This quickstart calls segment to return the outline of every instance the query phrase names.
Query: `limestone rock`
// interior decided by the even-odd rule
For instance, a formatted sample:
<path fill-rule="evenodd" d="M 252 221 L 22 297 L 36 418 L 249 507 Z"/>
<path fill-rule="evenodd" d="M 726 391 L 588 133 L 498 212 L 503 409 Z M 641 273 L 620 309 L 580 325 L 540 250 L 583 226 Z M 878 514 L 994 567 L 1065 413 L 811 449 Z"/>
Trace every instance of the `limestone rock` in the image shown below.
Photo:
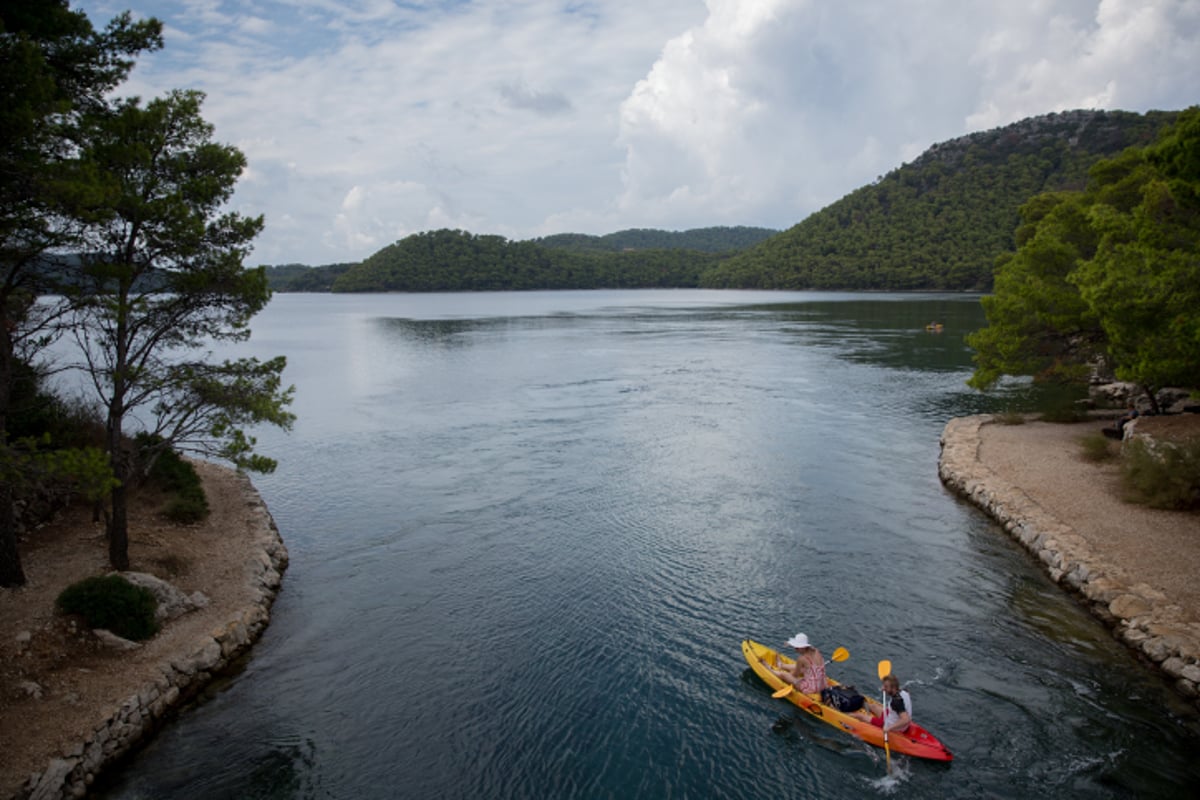
<path fill-rule="evenodd" d="M 53 759 L 40 777 L 30 796 L 30 800 L 56 800 L 63 795 L 66 781 L 76 762 L 73 760 Z"/>
<path fill-rule="evenodd" d="M 105 629 L 95 629 L 93 632 L 96 637 L 105 647 L 119 651 L 126 651 L 138 649 L 141 645 L 136 642 L 121 637 Z"/>
<path fill-rule="evenodd" d="M 1116 617 L 1130 619 L 1148 614 L 1151 610 L 1149 602 L 1141 596 L 1132 594 L 1122 594 L 1110 602 L 1109 609 Z"/>
<path fill-rule="evenodd" d="M 1165 660 L 1160 666 L 1166 674 L 1173 678 L 1178 678 L 1182 677 L 1182 672 L 1186 664 L 1182 658 L 1176 657 L 1172 657 Z"/>
<path fill-rule="evenodd" d="M 168 582 L 150 574 L 135 572 L 125 572 L 119 574 L 131 583 L 146 589 L 153 593 L 158 602 L 156 617 L 159 622 L 170 621 L 201 606 L 195 603 L 193 599 Z"/>

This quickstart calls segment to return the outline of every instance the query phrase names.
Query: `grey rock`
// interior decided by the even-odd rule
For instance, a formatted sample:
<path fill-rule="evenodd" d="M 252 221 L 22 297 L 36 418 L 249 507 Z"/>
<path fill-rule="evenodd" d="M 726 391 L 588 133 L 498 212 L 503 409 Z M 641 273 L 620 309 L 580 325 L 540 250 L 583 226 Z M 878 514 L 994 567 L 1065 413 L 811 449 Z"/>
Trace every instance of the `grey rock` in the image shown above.
<path fill-rule="evenodd" d="M 93 632 L 96 637 L 105 647 L 119 651 L 128 651 L 137 649 L 142 645 L 119 636 L 105 629 L 95 629 Z"/>
<path fill-rule="evenodd" d="M 75 760 L 53 759 L 38 780 L 30 796 L 30 800 L 56 800 L 63 795 L 67 778 L 77 762 Z"/>
<path fill-rule="evenodd" d="M 168 582 L 150 574 L 135 572 L 123 572 L 122 576 L 131 583 L 146 589 L 153 593 L 158 603 L 156 617 L 160 622 L 172 620 L 198 607 L 193 599 Z"/>

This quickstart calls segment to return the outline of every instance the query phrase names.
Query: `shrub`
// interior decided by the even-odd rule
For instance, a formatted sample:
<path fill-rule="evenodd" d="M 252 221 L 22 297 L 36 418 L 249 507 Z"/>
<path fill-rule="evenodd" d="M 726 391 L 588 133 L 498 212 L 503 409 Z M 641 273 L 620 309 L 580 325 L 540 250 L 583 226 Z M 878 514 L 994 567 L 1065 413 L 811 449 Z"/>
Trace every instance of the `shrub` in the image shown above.
<path fill-rule="evenodd" d="M 100 409 L 80 399 L 64 397 L 45 387 L 43 378 L 35 369 L 19 359 L 13 362 L 13 372 L 10 384 L 10 407 L 6 430 L 12 442 L 27 437 L 39 439 L 48 435 L 50 444 L 56 448 L 104 447 L 104 416 Z"/>
<path fill-rule="evenodd" d="M 1025 424 L 1026 420 L 1025 414 L 1015 411 L 1005 411 L 995 416 L 996 421 L 1000 424 L 1009 426 Z"/>
<path fill-rule="evenodd" d="M 1056 403 L 1046 408 L 1041 415 L 1041 419 L 1046 422 L 1068 424 L 1085 421 L 1089 418 L 1087 408 L 1075 403 Z"/>
<path fill-rule="evenodd" d="M 167 518 L 176 523 L 189 524 L 203 521 L 208 515 L 210 510 L 203 490 L 198 486 L 177 493 L 175 497 L 169 502 L 163 513 Z"/>
<path fill-rule="evenodd" d="M 143 434 L 138 437 L 139 457 L 150 462 L 147 477 L 151 483 L 174 495 L 163 512 L 168 519 L 181 524 L 189 524 L 201 521 L 209 515 L 209 508 L 200 477 L 191 463 L 181 457 L 177 452 L 163 444 L 160 438 Z"/>
<path fill-rule="evenodd" d="M 156 485 L 166 491 L 180 493 L 194 488 L 198 490 L 201 486 L 201 481 L 192 464 L 185 460 L 174 450 L 158 444 L 161 448 L 152 462 L 147 475 L 148 479 Z M 141 436 L 138 444 L 142 444 Z"/>
<path fill-rule="evenodd" d="M 1081 446 L 1081 455 L 1084 460 L 1091 462 L 1102 462 L 1112 459 L 1116 454 L 1113 446 L 1109 439 L 1100 432 L 1078 438 Z"/>
<path fill-rule="evenodd" d="M 147 639 L 157 632 L 158 626 L 155 616 L 158 601 L 149 590 L 134 585 L 119 575 L 113 574 L 104 576 L 94 576 L 68 586 L 57 598 L 56 605 L 63 613 L 80 615 L 89 627 L 107 629 L 124 638 L 136 641 Z"/>
<path fill-rule="evenodd" d="M 1181 443 L 1163 443 L 1151 446 L 1141 438 L 1135 438 L 1125 443 L 1122 468 L 1128 500 L 1164 509 L 1183 510 L 1200 508 L 1200 439 Z"/>
<path fill-rule="evenodd" d="M 1068 424 L 1082 421 L 1088 417 L 1090 403 L 1087 397 L 1087 385 L 1068 381 L 1050 380 L 1038 382 L 1035 378 L 1034 391 L 1029 397 L 1039 414 L 1039 419 L 1047 422 Z"/>

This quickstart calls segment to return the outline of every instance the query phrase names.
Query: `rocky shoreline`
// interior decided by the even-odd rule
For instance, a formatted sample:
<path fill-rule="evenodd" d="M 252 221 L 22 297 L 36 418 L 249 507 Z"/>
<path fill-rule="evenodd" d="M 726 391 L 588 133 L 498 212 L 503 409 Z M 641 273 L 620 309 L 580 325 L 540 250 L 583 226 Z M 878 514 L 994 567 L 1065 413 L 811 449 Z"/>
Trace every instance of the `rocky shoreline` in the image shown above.
<path fill-rule="evenodd" d="M 13 797 L 44 800 L 85 796 L 100 774 L 141 745 L 172 713 L 193 698 L 251 647 L 269 622 L 270 609 L 281 585 L 281 576 L 288 563 L 288 553 L 270 513 L 248 478 L 240 473 L 233 476 L 239 500 L 234 512 L 244 523 L 244 533 L 225 531 L 245 540 L 244 563 L 236 566 L 238 588 L 236 606 L 222 610 L 211 629 L 170 644 L 139 687 L 101 713 L 88 734 L 50 759 L 41 772 L 33 774 Z"/>
<path fill-rule="evenodd" d="M 980 458 L 982 429 L 995 421 L 991 414 L 952 419 L 943 430 L 938 470 L 943 483 L 988 514 L 1043 564 L 1050 578 L 1081 598 L 1094 614 L 1112 628 L 1117 638 L 1154 664 L 1173 680 L 1176 689 L 1200 708 L 1200 622 L 1161 590 L 1143 581 L 1133 581 L 1126 570 L 1108 561 L 1086 537 L 1029 496 L 1027 492 L 999 474 Z"/>

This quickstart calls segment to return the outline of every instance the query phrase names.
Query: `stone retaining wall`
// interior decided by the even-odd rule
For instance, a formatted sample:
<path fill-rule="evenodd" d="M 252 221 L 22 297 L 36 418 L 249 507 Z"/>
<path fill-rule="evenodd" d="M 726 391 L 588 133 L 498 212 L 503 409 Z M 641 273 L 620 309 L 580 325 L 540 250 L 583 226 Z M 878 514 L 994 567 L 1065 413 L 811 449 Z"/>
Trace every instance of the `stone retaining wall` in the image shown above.
<path fill-rule="evenodd" d="M 1200 706 L 1200 623 L 1185 619 L 1181 607 L 1171 604 L 1163 593 L 1144 583 L 1131 583 L 1119 568 L 1103 563 L 1088 544 L 1075 530 L 1043 509 L 1019 489 L 1002 480 L 979 460 L 980 428 L 994 420 L 991 414 L 952 419 L 942 432 L 938 474 L 943 483 L 990 515 L 1042 563 L 1052 579 L 1082 598 L 1095 615 L 1111 626 L 1119 639 L 1160 667 L 1175 683 L 1177 690 Z"/>
<path fill-rule="evenodd" d="M 190 650 L 159 665 L 159 675 L 126 699 L 109 719 L 101 721 L 85 741 L 77 743 L 64 757 L 53 759 L 42 773 L 31 779 L 19 797 L 41 800 L 84 797 L 97 776 L 107 767 L 129 753 L 161 724 L 168 714 L 196 695 L 256 641 L 269 622 L 269 612 L 288 562 L 288 554 L 273 519 L 248 477 L 239 473 L 240 489 L 246 504 L 245 515 L 254 545 L 254 553 L 247 573 L 252 584 L 252 600 L 249 605 L 196 641 Z"/>

